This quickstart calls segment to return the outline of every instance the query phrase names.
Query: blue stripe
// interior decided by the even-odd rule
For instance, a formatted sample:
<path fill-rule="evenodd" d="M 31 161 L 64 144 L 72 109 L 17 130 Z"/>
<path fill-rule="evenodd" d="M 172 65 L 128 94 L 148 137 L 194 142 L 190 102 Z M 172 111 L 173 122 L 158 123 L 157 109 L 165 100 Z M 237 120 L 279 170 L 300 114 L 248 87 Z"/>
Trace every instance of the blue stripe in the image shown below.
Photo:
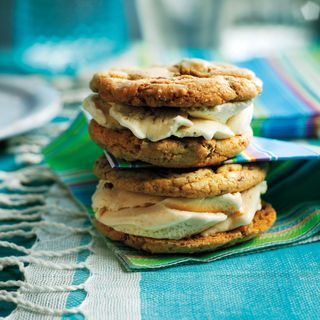
<path fill-rule="evenodd" d="M 81 203 L 85 205 L 86 206 L 91 206 L 91 197 L 94 192 L 96 188 L 97 182 L 98 184 L 98 180 L 97 178 L 96 182 L 92 181 L 93 182 L 88 185 L 77 186 L 73 186 L 69 189 L 71 189 L 72 193 L 77 199 L 81 199 Z"/>
<path fill-rule="evenodd" d="M 308 118 L 294 118 L 288 119 L 274 118 L 270 118 L 265 120 L 260 123 L 261 129 L 261 136 L 271 138 L 277 138 L 281 139 L 290 138 L 297 138 L 306 136 L 308 132 L 314 132 L 314 125 L 310 128 L 308 125 Z"/>
<path fill-rule="evenodd" d="M 302 115 L 309 115 L 313 113 L 306 104 L 298 98 L 276 73 L 266 61 L 262 59 L 254 59 L 238 64 L 242 67 L 252 69 L 263 81 L 263 86 L 264 90 L 262 95 L 257 98 L 259 102 L 267 112 L 269 114 L 273 117 L 294 117 Z"/>
<path fill-rule="evenodd" d="M 320 97 L 319 93 L 314 91 L 308 84 L 308 81 L 310 81 L 306 75 L 300 73 L 299 71 L 303 71 L 297 69 L 295 63 L 291 61 L 289 57 L 284 57 L 281 61 L 282 65 L 285 67 L 287 72 L 298 82 L 301 87 L 303 87 L 306 92 L 319 103 L 320 101 Z"/>
<path fill-rule="evenodd" d="M 271 155 L 273 154 L 272 159 L 276 159 L 275 158 L 284 160 L 287 159 L 306 158 L 310 156 L 319 158 L 320 154 L 312 150 L 307 148 L 303 145 L 299 144 L 295 144 L 280 140 L 261 138 L 263 137 L 255 137 L 254 142 L 265 152 Z"/>
<path fill-rule="evenodd" d="M 141 319 L 160 319 L 164 320 L 179 319 L 279 319 L 306 319 L 313 320 L 317 319 L 320 312 L 320 305 L 314 295 L 318 290 L 318 284 L 320 280 L 320 267 L 318 261 L 318 253 L 320 249 L 320 243 L 314 243 L 307 246 L 299 246 L 245 256 L 239 256 L 225 260 L 221 260 L 211 264 L 186 266 L 141 273 L 140 291 L 141 297 Z"/>

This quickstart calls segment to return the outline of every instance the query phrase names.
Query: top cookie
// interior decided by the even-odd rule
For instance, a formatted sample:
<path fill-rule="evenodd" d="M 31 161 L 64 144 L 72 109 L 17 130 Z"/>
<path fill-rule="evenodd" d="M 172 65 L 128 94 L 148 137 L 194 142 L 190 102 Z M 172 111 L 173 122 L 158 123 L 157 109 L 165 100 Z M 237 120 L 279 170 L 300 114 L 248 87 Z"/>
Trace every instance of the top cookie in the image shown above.
<path fill-rule="evenodd" d="M 259 94 L 262 90 L 262 82 L 250 70 L 238 68 L 234 66 L 224 64 L 209 62 L 198 59 L 188 59 L 174 65 L 170 65 L 141 69 L 117 69 L 102 73 L 95 74 L 90 84 L 91 89 L 99 94 L 103 100 L 117 103 L 128 104 L 134 106 L 142 106 L 159 107 L 163 106 L 174 107 L 194 107 L 213 106 L 229 102 L 234 102 L 245 101 L 253 98 Z"/>

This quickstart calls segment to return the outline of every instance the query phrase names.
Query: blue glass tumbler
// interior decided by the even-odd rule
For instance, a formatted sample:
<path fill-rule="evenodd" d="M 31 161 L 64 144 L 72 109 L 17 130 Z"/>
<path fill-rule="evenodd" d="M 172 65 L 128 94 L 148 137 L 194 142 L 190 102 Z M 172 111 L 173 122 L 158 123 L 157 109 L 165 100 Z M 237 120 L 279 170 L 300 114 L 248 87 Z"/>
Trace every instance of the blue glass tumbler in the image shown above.
<path fill-rule="evenodd" d="M 12 32 L 11 49 L 15 64 L 21 70 L 46 74 L 58 74 L 75 75 L 83 68 L 103 61 L 125 48 L 128 41 L 127 27 L 122 0 L 13 0 L 12 5 Z"/>

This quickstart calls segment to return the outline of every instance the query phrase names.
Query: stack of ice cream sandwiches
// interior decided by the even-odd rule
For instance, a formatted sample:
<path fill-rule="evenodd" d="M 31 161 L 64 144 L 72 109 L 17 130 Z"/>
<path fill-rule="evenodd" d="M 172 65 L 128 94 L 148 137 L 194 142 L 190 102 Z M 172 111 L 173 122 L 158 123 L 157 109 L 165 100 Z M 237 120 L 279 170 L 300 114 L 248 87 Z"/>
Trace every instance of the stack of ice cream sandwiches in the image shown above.
<path fill-rule="evenodd" d="M 246 149 L 252 137 L 251 121 L 253 113 L 253 99 L 262 91 L 262 84 L 252 71 L 232 66 L 195 59 L 187 59 L 177 64 L 140 69 L 116 69 L 94 75 L 90 85 L 93 92 L 84 102 L 84 108 L 93 116 L 88 129 L 92 140 L 115 157 L 129 161 L 139 160 L 153 165 L 146 168 L 125 169 L 111 168 L 104 155 L 95 162 L 94 172 L 100 180 L 92 199 L 95 214 L 94 223 L 103 234 L 113 240 L 121 241 L 132 247 L 155 253 L 194 253 L 213 250 L 251 239 L 269 229 L 275 221 L 276 213 L 270 204 L 262 202 L 261 195 L 266 192 L 266 167 L 262 164 L 221 164 Z"/>

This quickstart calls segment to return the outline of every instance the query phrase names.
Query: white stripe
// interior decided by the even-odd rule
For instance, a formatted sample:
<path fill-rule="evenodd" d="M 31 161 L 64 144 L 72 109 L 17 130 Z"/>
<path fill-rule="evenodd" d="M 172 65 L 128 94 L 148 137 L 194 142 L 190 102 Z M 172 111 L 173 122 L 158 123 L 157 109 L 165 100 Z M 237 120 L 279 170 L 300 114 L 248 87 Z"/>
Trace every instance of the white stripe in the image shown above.
<path fill-rule="evenodd" d="M 106 157 L 111 167 L 114 168 L 116 167 L 116 165 L 111 156 L 108 152 L 104 151 Z"/>
<path fill-rule="evenodd" d="M 94 254 L 89 257 L 87 261 L 89 268 L 92 273 L 86 284 L 88 295 L 82 306 L 83 311 L 89 319 L 102 320 L 106 319 L 111 320 L 121 320 L 140 319 L 140 273 L 136 272 L 125 272 L 121 267 L 114 255 L 107 247 L 102 239 L 99 237 L 95 239 L 93 247 Z"/>

